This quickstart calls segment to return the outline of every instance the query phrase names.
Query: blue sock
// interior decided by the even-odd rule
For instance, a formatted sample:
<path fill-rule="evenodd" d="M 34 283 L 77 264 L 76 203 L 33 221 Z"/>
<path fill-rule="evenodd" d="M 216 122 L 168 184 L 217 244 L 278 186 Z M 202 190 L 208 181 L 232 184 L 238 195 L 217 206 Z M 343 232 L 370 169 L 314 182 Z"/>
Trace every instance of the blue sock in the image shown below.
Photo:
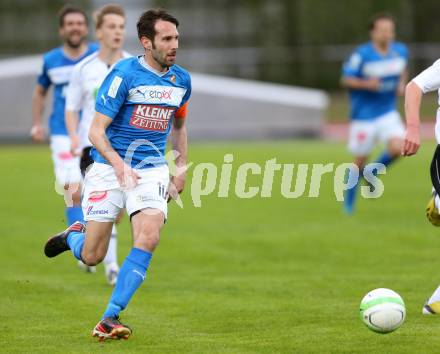
<path fill-rule="evenodd" d="M 127 305 L 135 292 L 145 279 L 147 270 L 153 253 L 136 248 L 132 248 L 132 249 L 120 268 L 116 285 L 114 289 L 108 305 L 104 313 L 103 318 L 110 317 L 114 317 L 119 315 L 119 312 L 126 308 Z"/>
<path fill-rule="evenodd" d="M 73 224 L 73 223 L 77 221 L 84 222 L 84 219 L 82 209 L 80 206 L 75 206 L 71 207 L 66 207 L 65 210 L 67 226 L 69 226 Z"/>
<path fill-rule="evenodd" d="M 81 257 L 81 253 L 84 245 L 85 239 L 85 235 L 84 233 L 76 232 L 70 232 L 67 238 L 67 242 L 73 254 L 78 260 L 82 260 Z"/>
<path fill-rule="evenodd" d="M 375 162 L 375 163 L 379 163 L 384 165 L 386 167 L 390 165 L 396 158 L 392 157 L 388 151 L 386 149 L 379 157 Z"/>
<path fill-rule="evenodd" d="M 356 182 L 354 179 L 356 177 L 350 172 L 352 171 L 348 171 L 347 179 L 347 183 L 351 184 L 350 185 L 354 184 L 354 185 L 351 189 L 346 190 L 344 200 L 344 209 L 347 214 L 352 214 L 354 210 L 354 206 L 356 198 L 357 188 L 359 184 L 361 176 L 359 175 Z"/>

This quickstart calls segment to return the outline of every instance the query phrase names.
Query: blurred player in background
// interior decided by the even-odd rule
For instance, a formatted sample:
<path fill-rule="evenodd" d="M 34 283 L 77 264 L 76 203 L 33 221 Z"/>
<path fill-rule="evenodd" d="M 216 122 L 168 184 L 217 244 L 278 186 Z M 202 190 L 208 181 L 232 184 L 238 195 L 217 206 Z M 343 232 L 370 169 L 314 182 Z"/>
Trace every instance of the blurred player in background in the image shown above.
<path fill-rule="evenodd" d="M 131 221 L 133 240 L 133 247 L 121 267 L 115 288 L 101 320 L 95 327 L 92 334 L 100 338 L 128 338 L 132 332 L 130 328 L 119 321 L 119 313 L 125 309 L 133 295 L 145 279 L 152 255 L 159 242 L 160 231 L 167 217 L 167 192 L 177 199 L 177 193 L 182 191 L 185 183 L 185 173 L 169 178 L 169 170 L 164 156 L 167 139 L 170 132 L 173 150 L 177 151 L 176 166 L 185 169 L 187 157 L 187 136 L 185 122 L 188 101 L 191 93 L 191 81 L 188 72 L 175 64 L 179 40 L 178 21 L 163 10 L 150 10 L 141 15 L 137 25 L 138 36 L 145 51 L 144 55 L 119 61 L 106 78 L 98 92 L 95 106 L 96 112 L 88 135 L 94 146 L 92 153 L 94 163 L 85 176 L 83 207 L 88 230 L 78 221 L 63 232 L 49 239 L 45 246 L 45 256 L 52 257 L 70 249 L 75 257 L 89 265 L 95 265 L 103 259 L 107 250 L 113 224 L 121 209 L 125 207 Z"/>
<path fill-rule="evenodd" d="M 64 190 L 66 205 L 66 222 L 69 226 L 76 221 L 83 221 L 79 184 L 81 180 L 81 174 L 79 168 L 79 158 L 71 155 L 70 148 L 70 141 L 66 130 L 64 113 L 65 109 L 65 90 L 69 81 L 74 65 L 97 50 L 97 45 L 87 43 L 88 27 L 88 20 L 84 11 L 76 7 L 66 6 L 59 11 L 59 34 L 64 44 L 44 54 L 42 71 L 38 78 L 37 84 L 34 90 L 32 101 L 32 115 L 33 125 L 31 131 L 31 136 L 35 142 L 44 142 L 46 138 L 46 133 L 42 123 L 42 119 L 47 93 L 50 86 L 54 85 L 54 92 L 52 112 L 49 119 L 49 125 L 50 143 L 57 187 Z"/>
<path fill-rule="evenodd" d="M 66 93 L 66 124 L 70 139 L 72 156 L 80 156 L 80 166 L 83 177 L 87 169 L 93 162 L 90 153 L 92 145 L 88 138 L 90 127 L 95 111 L 94 107 L 98 90 L 107 75 L 118 61 L 131 55 L 122 50 L 125 34 L 125 16 L 124 11 L 119 5 L 106 5 L 95 13 L 96 37 L 99 43 L 99 51 L 85 58 L 74 67 Z M 114 226 L 110 240 L 109 247 L 104 262 L 106 278 L 110 285 L 115 285 L 119 269 L 117 261 L 116 230 Z M 96 268 L 87 266 L 80 262 L 87 271 L 94 272 Z"/>
<path fill-rule="evenodd" d="M 407 126 L 406 135 L 402 151 L 403 156 L 410 156 L 416 154 L 420 145 L 420 136 L 419 132 L 420 122 L 420 108 L 423 94 L 431 91 L 438 90 L 439 96 L 439 106 L 440 104 L 440 58 L 430 67 L 425 70 L 413 79 L 406 87 L 405 100 L 405 111 Z M 437 111 L 435 130 L 437 145 L 431 164 L 430 170 L 432 185 L 432 196 L 429 201 L 426 210 L 428 220 L 435 226 L 440 226 L 440 213 L 439 215 L 440 202 L 440 107 Z M 427 301 L 423 308 L 423 314 L 440 314 L 440 285 Z"/>
<path fill-rule="evenodd" d="M 372 19 L 370 25 L 370 35 L 371 41 L 359 46 L 343 65 L 342 84 L 349 90 L 351 109 L 350 118 L 351 118 L 348 147 L 350 152 L 354 155 L 354 162 L 359 169 L 359 175 L 362 176 L 363 169 L 376 142 L 379 141 L 386 144 L 386 148 L 375 162 L 388 166 L 400 156 L 404 129 L 400 116 L 396 108 L 397 94 L 403 95 L 407 78 L 407 68 L 408 53 L 405 45 L 394 41 L 395 35 L 395 21 L 390 15 L 379 14 Z M 355 186 L 347 190 L 344 201 L 344 211 L 349 214 L 353 213 L 358 182 L 352 181 Z M 349 173 L 349 178 L 354 178 L 355 173 Z"/>

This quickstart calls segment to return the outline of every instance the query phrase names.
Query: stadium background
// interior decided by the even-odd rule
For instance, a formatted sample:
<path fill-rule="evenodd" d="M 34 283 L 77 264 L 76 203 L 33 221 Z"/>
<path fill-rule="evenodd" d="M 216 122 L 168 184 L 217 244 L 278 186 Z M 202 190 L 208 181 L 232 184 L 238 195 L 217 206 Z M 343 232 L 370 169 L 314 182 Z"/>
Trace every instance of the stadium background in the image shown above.
<path fill-rule="evenodd" d="M 27 87 L 5 86 L 0 74 L 1 97 L 9 94 L 7 103 L 2 103 L 0 160 L 2 164 L 0 208 L 2 224 L 0 235 L 0 353 L 97 352 L 218 353 L 391 353 L 438 352 L 440 322 L 435 318 L 422 318 L 420 307 L 438 283 L 438 232 L 424 220 L 424 206 L 429 193 L 428 167 L 434 142 L 426 141 L 417 157 L 400 162 L 384 177 L 385 195 L 378 200 L 360 200 L 358 212 L 349 219 L 342 214 L 342 206 L 335 200 L 331 174 L 323 179 L 319 198 L 285 199 L 279 192 L 280 176 L 275 177 L 273 197 L 243 200 L 236 197 L 218 198 L 215 192 L 203 199 L 203 208 L 193 208 L 188 187 L 185 193 L 183 210 L 172 204 L 170 219 L 147 282 L 124 317 L 136 330 L 129 342 L 97 343 L 88 337 L 109 293 L 103 275 L 89 276 L 76 271 L 74 261 L 67 256 L 51 262 L 43 258 L 41 248 L 48 235 L 64 227 L 62 198 L 54 192 L 49 147 L 20 144 L 29 137 L 3 134 L 2 127 L 13 121 L 30 122 L 30 117 L 7 114 L 8 109 L 30 105 L 30 100 L 21 94 Z M 136 53 L 138 49 L 134 28 L 139 13 L 145 8 L 159 6 L 167 8 L 180 19 L 182 36 L 179 63 L 194 72 L 325 90 L 329 97 L 329 106 L 323 113 L 322 126 L 339 127 L 338 123 L 347 121 L 347 101 L 339 86 L 340 64 L 354 46 L 368 39 L 367 25 L 369 17 L 380 10 L 396 15 L 398 39 L 409 44 L 411 77 L 440 56 L 440 30 L 437 2 L 428 0 L 372 1 L 355 0 L 191 1 L 118 1 L 127 9 L 128 49 Z M 212 162 L 220 168 L 225 153 L 235 154 L 233 176 L 239 163 L 247 162 L 264 163 L 275 156 L 278 163 L 342 163 L 350 160 L 339 132 L 335 141 L 321 133 L 312 140 L 274 140 L 222 142 L 197 142 L 192 144 L 190 159 L 193 163 Z M 56 13 L 64 1 L 2 1 L 0 7 L 0 57 L 2 61 L 41 53 L 58 45 Z M 358 305 L 365 292 L 378 287 L 389 287 L 400 293 L 406 302 L 408 315 L 405 325 L 393 335 L 381 336 L 369 332 L 358 320 Z M 436 106 L 436 95 L 428 95 L 423 104 L 423 118 L 428 122 L 426 137 L 432 137 L 432 121 Z M 126 219 L 121 226 L 119 254 L 121 261 L 129 249 L 129 227 Z M 90 12 L 104 1 L 71 1 Z M 261 177 L 255 176 L 248 183 L 261 186 Z"/>

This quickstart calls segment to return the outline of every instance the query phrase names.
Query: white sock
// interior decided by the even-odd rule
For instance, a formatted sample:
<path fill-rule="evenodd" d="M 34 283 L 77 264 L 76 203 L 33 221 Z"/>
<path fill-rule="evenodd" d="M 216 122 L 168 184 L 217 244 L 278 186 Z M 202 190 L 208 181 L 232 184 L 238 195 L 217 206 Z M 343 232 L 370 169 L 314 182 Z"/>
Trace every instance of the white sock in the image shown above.
<path fill-rule="evenodd" d="M 436 195 L 434 201 L 435 199 L 435 207 L 438 209 L 436 210 L 440 210 L 440 196 L 438 195 Z"/>
<path fill-rule="evenodd" d="M 439 302 L 440 300 L 440 285 L 434 292 L 431 296 L 428 301 L 428 304 L 431 304 L 435 302 Z"/>
<path fill-rule="evenodd" d="M 117 232 L 115 226 L 113 225 L 112 233 L 110 239 L 108 248 L 107 253 L 103 261 L 106 268 L 110 265 L 115 264 L 117 264 Z"/>

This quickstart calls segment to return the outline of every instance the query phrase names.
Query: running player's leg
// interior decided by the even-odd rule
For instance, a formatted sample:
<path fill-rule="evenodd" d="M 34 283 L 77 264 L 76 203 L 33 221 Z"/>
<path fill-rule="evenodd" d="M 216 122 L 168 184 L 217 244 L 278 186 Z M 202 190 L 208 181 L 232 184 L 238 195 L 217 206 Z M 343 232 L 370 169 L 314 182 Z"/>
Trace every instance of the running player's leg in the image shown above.
<path fill-rule="evenodd" d="M 386 167 L 390 165 L 400 157 L 404 135 L 404 127 L 399 114 L 396 110 L 392 112 L 388 113 L 378 119 L 379 131 L 379 138 L 382 142 L 386 144 L 386 148 L 375 162 L 381 164 Z"/>
<path fill-rule="evenodd" d="M 108 283 L 113 286 L 116 284 L 117 278 L 119 272 L 119 268 L 117 260 L 117 230 L 115 225 L 113 225 L 110 238 L 108 247 L 107 252 L 103 261 L 105 269 L 105 273 L 106 277 Z"/>
<path fill-rule="evenodd" d="M 117 259 L 117 226 L 122 218 L 125 210 L 123 208 L 115 220 L 115 224 L 113 226 L 112 232 L 108 248 L 107 253 L 103 261 L 104 262 L 106 279 L 109 284 L 113 286 L 116 284 L 118 273 L 119 275 L 119 267 Z"/>
<path fill-rule="evenodd" d="M 136 291 L 145 279 L 152 255 L 159 242 L 161 229 L 167 216 L 167 199 L 163 192 L 169 183 L 169 171 L 167 165 L 136 172 L 141 176 L 141 183 L 132 190 L 126 193 L 126 207 L 131 219 L 133 238 L 133 247 L 121 266 L 116 284 L 109 302 L 102 319 L 95 327 L 93 335 L 103 338 L 114 337 L 125 337 L 131 334 L 131 329 L 127 329 L 124 333 L 120 321 L 113 326 L 122 333 L 111 334 L 112 323 L 106 323 L 113 321 L 119 321 L 119 313 L 125 308 Z"/>
<path fill-rule="evenodd" d="M 93 160 L 90 153 L 91 147 L 87 147 L 85 148 L 84 148 L 81 154 L 80 161 L 80 169 L 82 177 L 85 178 L 86 173 L 89 167 L 93 164 Z M 79 268 L 88 273 L 95 273 L 96 271 L 96 267 L 94 266 L 89 266 L 82 262 L 82 260 L 78 261 Z"/>
<path fill-rule="evenodd" d="M 119 268 L 117 261 L 117 232 L 115 224 L 119 224 L 123 211 L 122 209 L 115 221 L 112 228 L 111 235 L 107 250 L 107 253 L 103 261 L 105 269 L 105 274 L 107 281 L 110 285 L 114 286 L 116 282 Z M 82 176 L 85 177 L 86 173 L 92 166 L 94 162 L 91 156 L 91 145 L 83 149 L 80 162 L 80 168 Z M 94 272 L 96 267 L 87 266 L 80 260 L 79 262 L 80 267 L 89 272 Z"/>
<path fill-rule="evenodd" d="M 159 242 L 160 236 L 160 230 L 164 223 L 164 215 L 159 209 L 146 209 L 134 215 L 131 220 L 133 236 L 133 247 L 123 263 L 121 267 L 116 285 L 108 305 L 102 318 L 111 317 L 117 317 L 121 311 L 125 308 L 135 292 L 146 278 L 146 273 L 153 253 Z"/>
<path fill-rule="evenodd" d="M 144 209 L 132 216 L 131 220 L 134 243 L 133 247 L 124 261 L 121 266 L 116 284 L 106 309 L 101 320 L 93 330 L 92 335 L 101 339 L 110 338 L 127 338 L 131 335 L 132 331 L 130 327 L 120 322 L 119 317 L 119 313 L 125 309 L 136 291 L 146 278 L 146 275 L 153 253 L 159 242 L 160 234 L 160 230 L 164 223 L 165 217 L 163 211 L 156 209 Z"/>
<path fill-rule="evenodd" d="M 74 257 L 79 260 L 83 261 L 85 264 L 93 266 L 102 261 L 106 253 L 111 232 L 113 222 L 102 222 L 89 220 L 87 224 L 87 230 L 83 223 L 77 222 L 68 227 L 66 230 L 52 237 L 46 242 L 44 251 L 47 257 L 54 257 L 68 250 L 71 250 Z"/>
<path fill-rule="evenodd" d="M 348 148 L 354 157 L 354 164 L 358 170 L 359 174 L 349 171 L 348 176 L 348 184 L 354 186 L 346 191 L 344 199 L 344 209 L 347 214 L 353 214 L 357 190 L 360 179 L 362 175 L 362 171 L 368 159 L 370 153 L 374 145 L 377 130 L 374 122 L 366 121 L 352 121 L 350 127 Z M 349 180 L 353 178 L 357 180 Z"/>
<path fill-rule="evenodd" d="M 430 173 L 432 185 L 432 193 L 430 198 L 426 207 L 426 215 L 430 223 L 435 226 L 440 226 L 440 212 L 439 214 L 440 206 L 440 146 L 438 144 L 434 153 L 430 167 Z"/>
<path fill-rule="evenodd" d="M 430 172 L 432 184 L 433 186 L 432 191 L 432 195 L 430 199 L 426 208 L 426 214 L 428 219 L 432 225 L 436 226 L 440 226 L 440 215 L 439 211 L 440 205 L 440 200 L 439 196 L 440 188 L 440 145 L 437 145 L 436 149 L 434 153 L 430 167 Z M 427 301 L 422 309 L 422 313 L 427 315 L 436 314 L 440 314 L 440 285 L 433 293 Z"/>
<path fill-rule="evenodd" d="M 70 142 L 68 136 L 58 135 L 53 135 L 51 138 L 50 148 L 51 147 L 56 180 L 56 188 L 58 192 L 63 194 L 66 206 L 65 209 L 66 221 L 67 227 L 78 221 L 83 222 L 83 215 L 81 207 L 81 187 L 80 189 L 81 176 L 79 168 L 79 158 L 72 155 L 70 151 Z"/>
<path fill-rule="evenodd" d="M 89 265 L 93 265 L 100 262 L 104 257 L 106 253 L 113 224 L 123 206 L 123 192 L 118 188 L 109 189 L 115 186 L 116 177 L 111 166 L 103 164 L 95 164 L 94 168 L 87 174 L 84 184 L 84 195 L 82 206 L 84 211 L 85 219 L 88 223 L 87 228 L 87 235 L 84 231 L 83 225 L 79 222 L 75 223 L 65 231 L 49 239 L 45 247 L 45 254 L 49 257 L 53 257 L 65 251 L 70 249 L 75 257 L 80 260 Z"/>

